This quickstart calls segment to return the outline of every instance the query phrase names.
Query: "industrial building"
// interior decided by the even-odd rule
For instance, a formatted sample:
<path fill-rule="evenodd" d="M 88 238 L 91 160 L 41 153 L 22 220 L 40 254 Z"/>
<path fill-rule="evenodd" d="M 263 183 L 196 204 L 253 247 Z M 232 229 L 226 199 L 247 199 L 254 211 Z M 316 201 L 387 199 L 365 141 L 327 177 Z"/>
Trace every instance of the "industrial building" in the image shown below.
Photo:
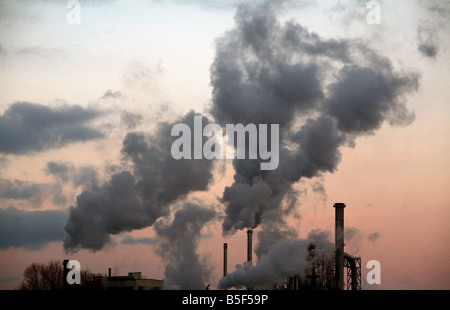
<path fill-rule="evenodd" d="M 163 280 L 152 279 L 144 277 L 142 277 L 141 272 L 129 272 L 127 276 L 111 276 L 109 271 L 109 274 L 106 278 L 105 286 L 106 290 L 159 290 L 163 288 Z"/>
<path fill-rule="evenodd" d="M 347 206 L 343 203 L 334 203 L 335 213 L 335 252 L 332 260 L 326 257 L 316 257 L 315 248 L 315 244 L 310 244 L 308 251 L 309 253 L 307 260 L 310 261 L 310 267 L 305 273 L 305 278 L 302 283 L 299 275 L 293 275 L 287 279 L 282 283 L 275 283 L 273 289 L 279 289 L 298 290 L 302 289 L 317 290 L 361 290 L 361 258 L 352 256 L 344 251 L 345 244 L 344 241 L 344 208 Z M 247 262 L 252 262 L 252 238 L 253 230 L 247 229 Z M 228 244 L 224 242 L 223 271 L 223 277 L 227 276 L 227 258 Z M 252 289 L 250 286 L 246 289 Z"/>
<path fill-rule="evenodd" d="M 316 247 L 312 242 L 309 246 L 306 260 L 310 262 L 308 269 L 306 270 L 302 279 L 299 274 L 293 275 L 288 278 L 282 283 L 275 283 L 273 289 L 304 290 L 361 290 L 361 258 L 352 256 L 344 251 L 344 208 L 347 206 L 343 203 L 334 203 L 335 213 L 335 251 L 333 257 L 322 257 L 316 254 Z M 163 289 L 163 280 L 151 279 L 142 276 L 141 272 L 130 272 L 125 276 L 112 276 L 110 267 L 107 275 L 94 275 L 90 281 L 88 287 L 92 289 L 111 290 L 159 290 Z M 253 244 L 252 246 L 253 233 L 253 229 L 247 229 L 247 262 L 251 264 L 252 260 Z M 227 266 L 228 244 L 224 242 L 223 249 L 223 276 L 226 277 L 228 273 Z M 64 266 L 64 279 L 68 271 Z M 253 287 L 247 287 L 248 291 L 254 289 Z"/>
<path fill-rule="evenodd" d="M 67 285 L 67 281 L 65 281 L 68 271 L 65 263 L 64 265 L 63 280 L 64 285 L 64 289 L 76 289 L 99 290 L 163 290 L 163 280 L 153 279 L 142 276 L 141 272 L 130 272 L 125 276 L 111 276 L 111 268 L 108 269 L 108 275 L 98 274 L 93 275 L 83 283 L 83 286 L 71 285 Z"/>
<path fill-rule="evenodd" d="M 346 280 L 346 290 L 361 290 L 361 257 L 353 257 L 349 254 L 344 252 L 344 208 L 347 206 L 343 203 L 334 203 L 335 213 L 335 274 L 337 289 L 342 290 L 344 289 L 344 268 L 346 268 L 347 279 Z"/>

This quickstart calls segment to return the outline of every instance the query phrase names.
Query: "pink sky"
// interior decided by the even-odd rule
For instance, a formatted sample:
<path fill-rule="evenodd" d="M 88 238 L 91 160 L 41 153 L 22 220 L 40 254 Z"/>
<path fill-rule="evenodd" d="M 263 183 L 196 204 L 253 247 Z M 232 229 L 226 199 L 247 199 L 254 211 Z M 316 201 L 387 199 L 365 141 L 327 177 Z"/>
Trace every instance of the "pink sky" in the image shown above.
<path fill-rule="evenodd" d="M 0 118 L 17 101 L 34 103 L 53 108 L 78 104 L 86 109 L 106 111 L 87 125 L 104 134 L 104 138 L 83 143 L 77 142 L 57 147 L 18 154 L 0 150 L 0 186 L 19 180 L 33 184 L 55 184 L 55 179 L 44 171 L 48 162 L 70 163 L 75 169 L 88 166 L 96 170 L 99 183 L 103 183 L 120 168 L 122 140 L 129 129 L 123 119 L 123 110 L 142 117 L 133 131 L 153 132 L 157 120 L 170 121 L 192 109 L 202 113 L 211 100 L 210 69 L 215 53 L 214 40 L 234 25 L 235 2 L 226 7 L 212 1 L 211 7 L 200 4 L 183 5 L 174 0 L 162 3 L 137 1 L 134 7 L 124 1 L 96 4 L 82 4 L 82 21 L 80 25 L 66 25 L 66 5 L 46 2 L 3 1 L 0 7 L 0 26 Z M 419 72 L 420 80 L 418 90 L 405 96 L 406 107 L 415 114 L 415 120 L 409 126 L 390 126 L 387 122 L 373 135 L 357 137 L 354 148 L 341 147 L 342 159 L 335 172 L 299 182 L 293 187 L 307 190 L 307 194 L 300 197 L 296 210 L 298 217 L 288 216 L 287 222 L 303 239 L 313 229 L 329 230 L 334 237 L 334 202 L 346 202 L 345 226 L 358 232 L 352 240 L 346 240 L 346 252 L 362 258 L 362 289 L 450 289 L 450 236 L 448 226 L 450 219 L 450 162 L 448 86 L 450 70 L 448 33 L 450 29 L 448 21 L 429 7 L 412 1 L 400 6 L 389 1 L 382 5 L 382 25 L 369 25 L 358 17 L 365 17 L 365 7 L 358 6 L 357 1 L 346 1 L 340 12 L 332 2 L 290 7 L 280 15 L 280 20 L 292 19 L 325 38 L 362 38 L 370 47 L 386 55 L 399 70 Z M 47 262 L 52 259 L 78 259 L 82 267 L 105 275 L 109 267 L 120 276 L 136 270 L 151 278 L 164 278 L 165 263 L 157 253 L 155 244 L 120 244 L 124 237 L 151 238 L 157 236 L 151 226 L 113 236 L 111 244 L 96 253 L 84 248 L 75 254 L 66 254 L 61 241 L 51 240 L 36 248 L 7 243 L 9 230 L 0 230 L 3 245 L 0 249 L 0 289 L 13 289 L 20 283 L 24 267 L 34 262 Z M 228 272 L 246 260 L 246 237 L 244 229 L 227 238 L 222 237 L 220 219 L 204 227 L 198 245 L 198 253 L 212 269 L 209 281 L 215 289 L 222 273 L 222 249 L 224 241 L 228 243 Z M 1 196 L 7 190 L 0 188 L 0 209 L 5 210 L 11 206 L 24 211 L 65 210 L 74 205 L 83 187 L 56 180 L 66 198 L 65 203 L 57 204 L 52 200 L 54 187 L 47 189 L 40 202 Z M 234 172 L 228 163 L 225 175 L 216 170 L 217 182 L 206 190 L 192 195 L 216 206 L 221 213 L 226 207 L 218 201 L 225 187 L 232 185 Z M 381 262 L 381 285 L 368 285 L 365 279 L 368 270 L 365 265 L 370 259 Z M 438 47 L 436 56 L 426 57 L 416 47 L 421 41 Z M 312 184 L 317 181 L 324 185 L 326 197 L 313 192 Z M 121 94 L 117 98 L 104 96 L 109 89 Z M 258 242 L 256 235 L 260 228 L 255 228 L 255 247 Z"/>

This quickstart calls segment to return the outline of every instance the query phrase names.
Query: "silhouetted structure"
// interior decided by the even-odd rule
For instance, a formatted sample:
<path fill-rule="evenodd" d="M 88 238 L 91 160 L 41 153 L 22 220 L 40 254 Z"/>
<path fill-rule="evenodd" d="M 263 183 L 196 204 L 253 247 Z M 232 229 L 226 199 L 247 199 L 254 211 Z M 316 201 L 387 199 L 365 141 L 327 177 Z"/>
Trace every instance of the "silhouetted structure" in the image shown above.
<path fill-rule="evenodd" d="M 247 232 L 247 263 L 251 264 L 252 262 L 252 237 L 253 231 L 252 229 L 248 229 Z M 251 287 L 247 287 L 247 290 L 253 290 L 253 288 Z"/>
<path fill-rule="evenodd" d="M 361 290 L 361 258 L 359 257 L 353 257 L 350 255 L 346 253 L 344 253 L 344 267 L 346 267 L 347 273 L 347 278 L 346 289 L 349 290 Z"/>
<path fill-rule="evenodd" d="M 293 275 L 280 283 L 274 283 L 273 289 L 302 290 L 361 290 L 361 258 L 352 256 L 344 251 L 344 208 L 347 206 L 343 203 L 334 203 L 335 213 L 335 250 L 334 255 L 316 254 L 316 245 L 311 243 L 308 248 L 308 254 L 306 259 L 309 263 L 309 267 L 307 267 L 304 273 L 304 278 L 297 274 Z M 247 262 L 252 262 L 252 229 L 247 230 Z M 224 244 L 224 264 L 226 261 L 226 244 Z M 226 276 L 226 266 L 224 265 L 224 276 Z"/>
<path fill-rule="evenodd" d="M 106 290 L 159 290 L 163 288 L 163 280 L 151 279 L 142 277 L 141 272 L 129 272 L 127 276 L 111 276 L 109 273 L 108 277 L 99 276 L 103 277 L 104 285 Z M 96 281 L 100 281 L 97 278 Z"/>
<path fill-rule="evenodd" d="M 227 276 L 227 251 L 228 247 L 227 243 L 224 243 L 223 248 L 223 275 L 224 277 Z"/>
<path fill-rule="evenodd" d="M 344 286 L 344 225 L 344 213 L 345 203 L 334 203 L 335 213 L 335 273 L 337 289 L 343 290 Z"/>

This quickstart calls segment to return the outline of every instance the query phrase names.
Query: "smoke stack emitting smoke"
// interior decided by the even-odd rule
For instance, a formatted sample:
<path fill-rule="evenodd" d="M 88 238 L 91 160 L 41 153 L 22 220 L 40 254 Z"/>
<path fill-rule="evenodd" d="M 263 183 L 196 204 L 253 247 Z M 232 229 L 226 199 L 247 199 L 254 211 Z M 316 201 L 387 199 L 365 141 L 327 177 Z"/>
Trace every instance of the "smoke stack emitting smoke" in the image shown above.
<path fill-rule="evenodd" d="M 385 120 L 398 124 L 406 124 L 414 119 L 414 115 L 407 111 L 402 98 L 407 92 L 416 88 L 418 84 L 418 75 L 396 73 L 389 60 L 359 41 L 323 39 L 291 20 L 282 26 L 276 19 L 276 13 L 281 8 L 278 2 L 267 2 L 258 6 L 241 6 L 235 15 L 236 27 L 218 39 L 216 57 L 211 68 L 211 77 L 213 89 L 212 116 L 220 123 L 249 123 L 280 124 L 280 166 L 274 171 L 260 171 L 257 160 L 234 160 L 235 175 L 233 184 L 225 189 L 222 200 L 226 207 L 226 216 L 222 226 L 225 235 L 239 230 L 260 225 L 267 212 L 278 210 L 282 201 L 293 185 L 302 178 L 311 178 L 326 172 L 334 172 L 341 159 L 340 146 L 354 146 L 356 137 L 371 134 L 381 126 Z"/>
<path fill-rule="evenodd" d="M 418 75 L 411 73 L 396 72 L 388 59 L 358 40 L 324 39 L 293 21 L 281 25 L 276 17 L 284 2 L 268 2 L 258 5 L 240 5 L 235 16 L 236 26 L 217 40 L 216 54 L 211 69 L 212 99 L 209 111 L 215 122 L 221 124 L 280 124 L 280 161 L 277 170 L 260 171 L 260 160 L 233 159 L 234 183 L 225 188 L 221 201 L 225 207 L 222 227 L 224 236 L 240 230 L 260 227 L 259 236 L 266 236 L 266 242 L 260 238 L 258 263 L 239 268 L 222 279 L 219 286 L 225 288 L 239 285 L 252 286 L 270 283 L 284 275 L 299 274 L 304 268 L 304 260 L 310 240 L 298 240 L 287 226 L 284 219 L 294 209 L 292 203 L 288 209 L 285 203 L 294 193 L 293 185 L 303 178 L 310 178 L 335 171 L 341 159 L 340 148 L 344 146 L 354 147 L 357 136 L 373 134 L 386 120 L 391 124 L 408 125 L 415 116 L 405 108 L 404 96 L 418 87 Z M 182 203 L 190 192 L 207 190 L 213 178 L 214 166 L 212 160 L 174 160 L 169 150 L 173 139 L 169 131 L 175 123 L 184 123 L 192 126 L 194 115 L 201 114 L 190 112 L 174 123 L 161 123 L 156 134 L 130 133 L 124 138 L 122 152 L 131 161 L 133 169 L 112 175 L 109 181 L 98 187 L 81 193 L 70 213 L 65 229 L 64 247 L 68 252 L 83 248 L 100 251 L 110 240 L 111 235 L 152 226 L 160 238 L 158 253 L 168 259 L 166 274 L 174 288 L 203 288 L 209 270 L 195 252 L 201 228 L 217 218 L 215 210 L 188 202 Z M 318 249 L 328 249 L 331 243 L 316 232 L 308 236 L 319 242 Z M 172 230 L 178 225 L 192 228 L 184 235 L 176 235 Z M 171 224 L 167 222 L 175 205 L 180 207 Z M 176 239 L 182 237 L 193 247 L 188 249 Z M 209 119 L 203 115 L 203 124 L 210 123 Z M 186 270 L 193 271 L 181 279 Z M 197 280 L 187 281 L 188 276 Z"/>
<path fill-rule="evenodd" d="M 227 276 L 228 258 L 228 244 L 226 243 L 224 243 L 223 248 L 223 277 Z"/>
<path fill-rule="evenodd" d="M 344 213 L 345 203 L 334 203 L 335 213 L 335 266 L 336 281 L 338 289 L 343 290 L 344 286 Z"/>

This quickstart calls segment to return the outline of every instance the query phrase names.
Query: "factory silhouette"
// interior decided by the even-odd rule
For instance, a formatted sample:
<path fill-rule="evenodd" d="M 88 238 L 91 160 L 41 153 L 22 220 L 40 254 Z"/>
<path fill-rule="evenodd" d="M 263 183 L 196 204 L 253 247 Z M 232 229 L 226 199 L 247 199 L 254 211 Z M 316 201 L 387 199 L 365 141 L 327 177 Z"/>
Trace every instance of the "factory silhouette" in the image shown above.
<path fill-rule="evenodd" d="M 335 232 L 334 255 L 331 257 L 319 257 L 315 251 L 316 247 L 315 243 L 310 243 L 308 247 L 308 255 L 306 258 L 309 262 L 307 269 L 302 274 L 294 274 L 278 282 L 272 284 L 272 288 L 276 290 L 361 290 L 361 257 L 354 257 L 344 251 L 344 208 L 347 206 L 343 203 L 335 203 Z M 141 272 L 129 272 L 128 275 L 122 276 L 112 275 L 109 267 L 107 275 L 98 274 L 94 274 L 79 288 L 109 290 L 160 290 L 164 289 L 164 281 L 162 280 L 149 278 L 142 276 Z M 253 229 L 247 229 L 247 257 L 246 264 L 251 266 L 253 262 Z M 228 243 L 223 243 L 223 279 L 228 276 Z M 69 285 L 67 282 L 67 277 L 69 270 L 67 266 L 68 259 L 63 262 L 63 289 L 77 289 L 77 285 Z M 259 289 L 256 287 L 246 286 L 247 290 Z M 209 290 L 210 283 L 204 288 Z"/>

